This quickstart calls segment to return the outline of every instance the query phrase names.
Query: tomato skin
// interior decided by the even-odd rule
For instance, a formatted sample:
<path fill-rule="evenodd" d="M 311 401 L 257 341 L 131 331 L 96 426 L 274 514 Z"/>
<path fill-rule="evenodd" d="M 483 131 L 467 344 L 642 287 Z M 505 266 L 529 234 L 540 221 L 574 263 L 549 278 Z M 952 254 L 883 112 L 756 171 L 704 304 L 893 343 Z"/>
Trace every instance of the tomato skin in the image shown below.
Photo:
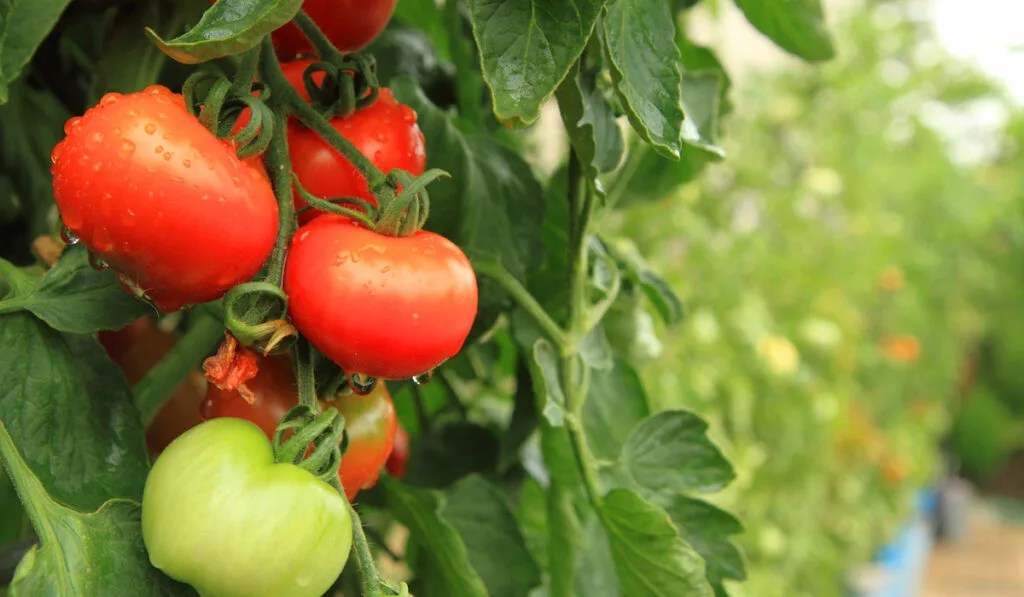
<path fill-rule="evenodd" d="M 151 563 L 169 576 L 192 585 L 201 595 L 213 597 L 259 597 L 264 596 L 321 597 L 335 581 L 348 559 L 352 537 L 352 522 L 345 502 L 332 487 L 296 465 L 275 462 L 270 441 L 256 425 L 240 419 L 224 418 L 205 422 L 181 435 L 157 458 L 145 484 L 142 505 L 142 535 Z"/>
<path fill-rule="evenodd" d="M 360 489 L 372 487 L 378 479 L 379 472 L 390 456 L 397 427 L 397 420 L 392 401 L 385 385 L 381 382 L 367 395 L 343 395 L 320 401 L 321 408 L 336 407 L 344 417 L 349 443 L 342 459 L 339 476 L 348 497 L 351 501 Z M 288 410 L 298 404 L 298 393 L 290 358 L 284 355 L 259 358 L 259 373 L 245 384 L 256 400 L 251 406 L 237 390 L 225 391 L 213 385 L 208 386 L 204 415 L 210 418 L 231 417 L 246 419 L 260 427 L 268 437 L 272 438 L 278 423 Z"/>
<path fill-rule="evenodd" d="M 397 0 L 305 0 L 302 8 L 317 25 L 329 40 L 342 52 L 358 51 L 367 45 L 383 31 L 394 11 Z M 300 55 L 313 55 L 313 47 L 296 26 L 290 23 L 272 32 L 272 39 L 276 52 L 281 59 L 288 60 Z"/>
<path fill-rule="evenodd" d="M 173 347 L 177 341 L 176 335 L 158 329 L 151 318 L 144 317 L 117 331 L 101 331 L 96 335 L 112 360 L 120 366 L 129 385 L 137 384 Z M 158 412 L 146 429 L 146 443 L 149 454 L 157 454 L 179 435 L 202 422 L 198 412 L 203 396 L 197 384 L 190 378 L 181 384 Z"/>
<path fill-rule="evenodd" d="M 399 422 L 398 427 L 394 439 L 392 452 L 386 463 L 386 471 L 392 476 L 400 479 L 404 477 L 409 459 L 409 434 Z"/>
<path fill-rule="evenodd" d="M 185 305 L 217 299 L 235 285 L 253 278 L 272 251 L 277 229 L 278 209 L 270 184 L 256 168 L 239 160 L 230 144 L 216 138 L 186 111 L 182 97 L 161 86 L 152 86 L 141 92 L 127 95 L 107 94 L 100 103 L 65 125 L 67 137 L 54 148 L 52 172 L 55 199 L 65 225 L 94 253 L 119 272 L 125 285 L 139 287 L 162 311 L 173 312 Z"/>
<path fill-rule="evenodd" d="M 417 123 L 417 115 L 411 108 L 397 102 L 389 89 L 381 88 L 375 103 L 358 110 L 350 116 L 332 118 L 329 122 L 336 131 L 348 140 L 378 168 L 386 174 L 393 169 L 401 169 L 418 176 L 424 172 L 426 164 L 425 139 Z M 347 160 L 318 135 L 291 117 L 288 122 L 288 143 L 294 173 L 307 191 L 319 198 L 358 197 L 377 204 L 364 176 Z M 311 61 L 298 61 L 284 65 L 285 76 L 308 102 L 301 74 Z M 321 212 L 311 210 L 302 214 L 299 222 L 306 223 Z M 297 210 L 306 204 L 296 191 L 294 199 Z"/>
<path fill-rule="evenodd" d="M 455 244 L 442 236 L 422 230 L 409 237 L 388 237 L 369 230 L 343 216 L 326 213 L 300 228 L 293 239 L 286 261 L 283 287 L 289 298 L 289 314 L 296 327 L 321 352 L 348 372 L 386 379 L 409 378 L 431 370 L 460 351 L 476 316 L 478 301 L 476 276 L 466 256 Z"/>

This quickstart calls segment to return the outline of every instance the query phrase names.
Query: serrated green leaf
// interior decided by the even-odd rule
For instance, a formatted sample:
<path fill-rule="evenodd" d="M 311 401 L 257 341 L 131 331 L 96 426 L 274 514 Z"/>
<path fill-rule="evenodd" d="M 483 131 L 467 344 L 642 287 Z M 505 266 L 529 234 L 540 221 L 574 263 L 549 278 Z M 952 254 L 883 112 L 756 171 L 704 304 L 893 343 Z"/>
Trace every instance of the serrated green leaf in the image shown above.
<path fill-rule="evenodd" d="M 66 506 L 84 512 L 94 511 L 112 497 L 140 500 L 148 466 L 142 424 L 123 375 L 116 365 L 107 358 L 98 342 L 92 337 L 57 332 L 29 313 L 0 314 L 0 400 L 0 416 L 22 457 L 53 499 Z"/>
<path fill-rule="evenodd" d="M 735 0 L 736 4 L 744 14 L 750 23 L 784 50 L 810 61 L 820 61 L 832 58 L 835 52 L 831 38 L 826 26 L 821 0 Z"/>
<path fill-rule="evenodd" d="M 646 501 L 630 489 L 615 489 L 607 494 L 600 504 L 602 522 L 606 531 L 622 594 L 632 597 L 711 597 L 713 592 L 706 579 L 704 562 L 698 553 L 681 537 L 664 510 L 656 505 Z"/>
<path fill-rule="evenodd" d="M 540 572 L 526 547 L 524 539 L 506 497 L 500 488 L 486 481 L 481 477 L 474 475 L 463 479 L 445 491 L 446 501 L 441 514 L 459 533 L 468 551 L 470 562 L 485 584 L 489 597 L 519 597 L 540 583 Z"/>
<path fill-rule="evenodd" d="M 76 245 L 65 249 L 54 267 L 48 271 L 30 293 L 10 297 L 0 301 L 0 314 L 23 310 L 29 311 L 58 331 L 80 334 L 92 333 L 101 330 L 116 330 L 147 314 L 155 313 L 154 309 L 119 287 L 116 276 L 111 270 L 97 271 L 89 265 L 87 251 L 84 246 Z"/>
<path fill-rule="evenodd" d="M 180 36 L 168 41 L 163 40 L 153 29 L 146 27 L 147 37 L 172 59 L 185 64 L 193 64 L 244 52 L 258 45 L 264 37 L 292 20 L 301 8 L 302 0 L 219 0 L 204 13 L 197 25 Z"/>
<path fill-rule="evenodd" d="M 588 445 L 596 458 L 609 461 L 616 460 L 634 428 L 650 415 L 650 408 L 642 382 L 636 371 L 622 360 L 615 360 L 613 368 L 603 371 L 598 370 L 592 371 L 586 399 L 583 407 L 582 418 Z"/>
<path fill-rule="evenodd" d="M 743 527 L 734 516 L 706 502 L 676 493 L 658 499 L 659 504 L 664 507 L 681 535 L 705 560 L 708 579 L 713 584 L 721 583 L 725 579 L 742 580 L 746 578 L 745 566 L 740 552 L 728 537 L 743 532 Z"/>
<path fill-rule="evenodd" d="M 31 59 L 38 47 L 50 32 L 71 0 L 0 0 L 0 106 L 9 100 L 10 86 L 19 76 L 23 68 Z"/>
<path fill-rule="evenodd" d="M 656 492 L 664 490 L 679 491 L 712 492 L 721 489 L 735 477 L 732 467 L 717 448 L 706 436 L 707 423 L 697 415 L 689 411 L 678 409 L 659 412 L 646 419 L 633 429 L 622 449 L 618 467 L 637 487 Z"/>
<path fill-rule="evenodd" d="M 0 421 L 0 460 L 18 487 L 40 539 L 40 544 L 32 548 L 19 563 L 10 586 L 10 597 L 62 597 L 66 595 L 122 595 L 126 597 L 175 596 L 194 596 L 195 592 L 189 587 L 171 580 L 150 565 L 141 535 L 141 508 L 137 502 L 124 499 L 114 499 L 104 502 L 96 511 L 78 512 L 54 500 L 23 459 L 4 423 Z"/>
<path fill-rule="evenodd" d="M 583 51 L 591 35 L 603 4 L 598 0 L 466 0 L 478 48 L 485 81 L 492 92 L 495 114 L 500 120 L 518 125 L 529 125 L 538 118 L 541 106 L 554 92 Z"/>
<path fill-rule="evenodd" d="M 679 158 L 684 113 L 681 92 L 680 52 L 676 44 L 676 35 L 673 15 L 667 2 L 649 2 L 642 0 L 608 0 L 603 24 L 605 49 L 616 90 L 621 99 L 630 122 L 639 135 L 660 154 L 673 159 Z"/>
<path fill-rule="evenodd" d="M 614 170 L 620 162 L 624 151 L 624 141 L 613 110 L 596 86 L 593 74 L 581 75 L 577 62 L 558 88 L 556 95 L 559 107 L 570 141 L 581 163 L 587 171 L 589 178 L 596 179 L 598 174 Z"/>
<path fill-rule="evenodd" d="M 397 520 L 409 529 L 412 539 L 423 548 L 419 555 L 432 568 L 434 581 L 444 595 L 456 595 L 468 597 L 488 597 L 487 588 L 471 564 L 465 544 L 456 529 L 441 516 L 445 505 L 443 494 L 436 491 L 412 488 L 391 477 L 384 475 L 381 481 L 389 508 Z"/>

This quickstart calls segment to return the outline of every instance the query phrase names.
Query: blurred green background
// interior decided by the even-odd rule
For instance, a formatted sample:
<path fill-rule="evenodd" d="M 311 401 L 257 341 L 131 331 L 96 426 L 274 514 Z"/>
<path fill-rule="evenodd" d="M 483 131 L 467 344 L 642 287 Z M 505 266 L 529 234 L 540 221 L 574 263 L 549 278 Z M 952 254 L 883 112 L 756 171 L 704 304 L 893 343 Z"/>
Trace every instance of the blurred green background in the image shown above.
<path fill-rule="evenodd" d="M 747 532 L 739 538 L 750 564 L 748 583 L 729 587 L 734 596 L 826 597 L 843 595 L 843 576 L 892 539 L 912 507 L 916 490 L 936 484 L 944 473 L 943 446 L 953 471 L 983 485 L 998 474 L 1024 439 L 1024 334 L 1021 184 L 1024 114 L 991 79 L 946 54 L 911 2 L 872 2 L 834 18 L 839 58 L 820 66 L 783 67 L 734 81 L 723 140 L 729 156 L 721 163 L 673 169 L 656 160 L 638 160 L 643 172 L 618 200 L 625 209 L 605 231 L 642 239 L 641 250 L 685 299 L 689 316 L 684 325 L 666 330 L 647 320 L 641 334 L 615 340 L 630 343 L 656 406 L 693 408 L 710 418 L 716 439 L 736 466 L 739 480 L 717 499 L 742 518 Z M 647 317 L 623 307 L 616 317 Z"/>

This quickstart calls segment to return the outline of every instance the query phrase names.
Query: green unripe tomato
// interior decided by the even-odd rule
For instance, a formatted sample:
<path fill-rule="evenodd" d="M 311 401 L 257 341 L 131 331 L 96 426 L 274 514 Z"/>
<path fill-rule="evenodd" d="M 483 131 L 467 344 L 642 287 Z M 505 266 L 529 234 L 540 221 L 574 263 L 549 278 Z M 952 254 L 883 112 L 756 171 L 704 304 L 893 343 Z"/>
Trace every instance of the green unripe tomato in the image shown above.
<path fill-rule="evenodd" d="M 158 457 L 146 481 L 142 506 L 142 534 L 152 564 L 174 579 L 191 584 L 202 597 L 321 597 L 341 573 L 349 554 L 352 537 L 352 522 L 345 501 L 332 487 L 309 472 L 290 463 L 275 463 L 271 446 L 264 432 L 252 422 L 234 418 L 218 418 L 202 423 L 179 436 Z"/>

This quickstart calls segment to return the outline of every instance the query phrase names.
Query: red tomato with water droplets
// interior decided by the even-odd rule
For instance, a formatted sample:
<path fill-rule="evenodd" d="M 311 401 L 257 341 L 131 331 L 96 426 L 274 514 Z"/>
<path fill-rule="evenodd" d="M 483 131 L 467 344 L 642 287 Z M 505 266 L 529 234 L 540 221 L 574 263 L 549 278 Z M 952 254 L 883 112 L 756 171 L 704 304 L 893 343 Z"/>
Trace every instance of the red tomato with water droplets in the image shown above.
<path fill-rule="evenodd" d="M 296 327 L 314 346 L 348 373 L 387 379 L 409 378 L 428 372 L 460 351 L 476 316 L 478 301 L 476 277 L 467 257 L 456 245 L 444 237 L 422 230 L 409 237 L 388 237 L 369 230 L 342 216 L 326 213 L 300 228 L 293 239 L 287 257 L 283 287 L 289 298 L 289 314 Z"/>
<path fill-rule="evenodd" d="M 371 487 L 376 483 L 381 469 L 390 458 L 398 424 L 393 404 L 385 384 L 379 382 L 370 393 L 364 396 L 355 394 L 341 395 L 320 402 L 321 408 L 335 407 L 344 415 L 349 444 L 342 458 L 339 476 L 350 500 L 362 489 Z M 285 355 L 259 358 L 259 373 L 245 384 L 252 393 L 255 403 L 249 404 L 237 390 L 224 391 L 212 384 L 208 386 L 206 401 L 203 406 L 203 415 L 208 418 L 231 417 L 246 419 L 256 424 L 272 439 L 279 421 L 290 409 L 298 404 L 298 391 L 290 358 Z"/>
<path fill-rule="evenodd" d="M 238 158 L 231 144 L 216 138 L 186 110 L 182 96 L 160 86 L 151 86 L 142 92 L 125 95 L 110 93 L 81 117 L 69 120 L 65 127 L 66 137 L 52 151 L 54 196 L 65 226 L 95 255 L 116 270 L 127 289 L 147 295 L 162 311 L 173 312 L 185 305 L 216 300 L 235 285 L 253 278 L 270 255 L 278 229 L 278 210 L 273 191 L 263 172 Z"/>
<path fill-rule="evenodd" d="M 331 126 L 350 142 L 377 167 L 386 174 L 393 169 L 401 169 L 418 176 L 425 171 L 426 158 L 424 137 L 417 123 L 416 113 L 409 107 L 397 102 L 389 89 L 381 88 L 376 102 L 344 118 L 337 117 L 330 120 Z M 376 203 L 365 179 L 359 171 L 317 134 L 293 118 L 288 121 L 288 144 L 294 172 L 305 189 L 315 196 L 326 199 L 338 197 L 357 197 Z M 307 60 L 283 64 L 284 75 L 308 102 L 308 98 L 303 83 L 303 72 L 312 62 Z M 300 221 L 305 224 L 321 212 L 312 210 L 303 213 Z M 303 208 L 306 204 L 296 192 L 295 199 L 296 208 Z M 313 79 L 319 83 L 323 75 L 317 75 Z"/>
<path fill-rule="evenodd" d="M 334 46 L 343 52 L 357 51 L 365 47 L 383 31 L 394 11 L 398 0 L 305 0 L 302 8 L 317 25 Z M 312 46 L 295 25 L 289 23 L 272 33 L 272 40 L 279 58 L 287 60 L 302 55 L 312 55 L 314 51 Z"/>

